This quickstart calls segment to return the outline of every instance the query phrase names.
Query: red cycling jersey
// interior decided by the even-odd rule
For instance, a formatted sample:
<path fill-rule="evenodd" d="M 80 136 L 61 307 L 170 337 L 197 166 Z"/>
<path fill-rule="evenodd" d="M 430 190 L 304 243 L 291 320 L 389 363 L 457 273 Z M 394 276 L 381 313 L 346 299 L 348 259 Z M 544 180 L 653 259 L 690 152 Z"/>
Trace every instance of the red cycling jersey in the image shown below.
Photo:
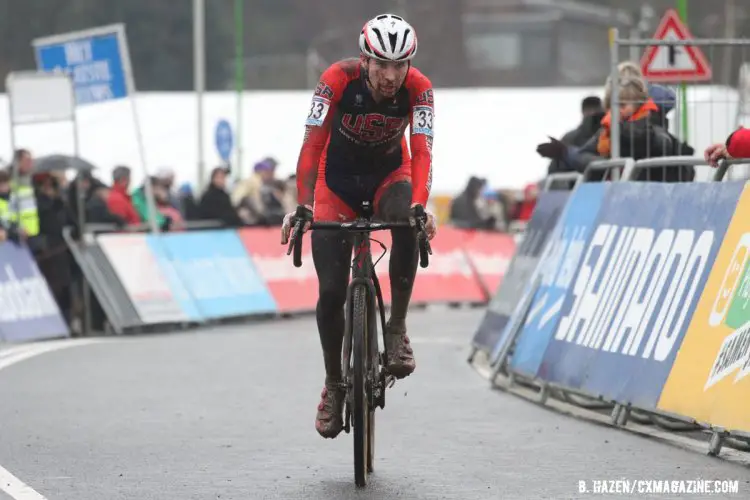
<path fill-rule="evenodd" d="M 428 78 L 415 68 L 410 67 L 403 85 L 394 98 L 376 102 L 369 91 L 358 59 L 349 59 L 333 64 L 323 74 L 314 94 L 307 118 L 305 135 L 297 166 L 298 204 L 311 205 L 320 198 L 315 193 L 325 187 L 352 208 L 366 197 L 376 197 L 377 189 L 398 176 L 402 178 L 406 175 L 412 183 L 412 202 L 426 206 L 432 179 L 431 173 L 434 106 L 432 85 Z M 410 144 L 412 157 L 410 159 L 405 136 L 407 125 L 411 127 Z"/>

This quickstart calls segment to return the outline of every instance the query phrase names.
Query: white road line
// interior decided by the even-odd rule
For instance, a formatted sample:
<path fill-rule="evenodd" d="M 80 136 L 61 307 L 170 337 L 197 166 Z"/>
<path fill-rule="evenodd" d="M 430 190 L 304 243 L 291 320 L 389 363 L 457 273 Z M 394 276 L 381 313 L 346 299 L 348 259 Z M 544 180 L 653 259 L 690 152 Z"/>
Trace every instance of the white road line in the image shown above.
<path fill-rule="evenodd" d="M 46 353 L 73 347 L 103 342 L 103 339 L 70 339 L 72 340 L 51 341 L 17 346 L 0 351 L 0 370 L 30 358 Z M 15 500 L 49 500 L 44 496 L 19 479 L 0 465 L 0 490 Z"/>
<path fill-rule="evenodd" d="M 48 500 L 47 498 L 39 493 L 16 477 L 0 465 L 0 490 L 11 496 L 15 500 Z"/>

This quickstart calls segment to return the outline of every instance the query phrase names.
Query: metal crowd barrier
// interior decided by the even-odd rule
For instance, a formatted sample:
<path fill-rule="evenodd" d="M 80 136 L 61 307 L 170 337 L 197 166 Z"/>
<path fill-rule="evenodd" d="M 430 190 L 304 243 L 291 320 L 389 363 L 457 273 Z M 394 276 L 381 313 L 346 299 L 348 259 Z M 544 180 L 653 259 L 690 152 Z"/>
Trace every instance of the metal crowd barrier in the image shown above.
<path fill-rule="evenodd" d="M 589 163 L 583 174 L 583 178 L 584 182 L 590 182 L 601 181 L 609 172 L 612 181 L 618 181 L 628 178 L 629 172 L 633 169 L 635 162 L 632 158 L 619 158 L 621 159 L 599 160 Z M 602 173 L 600 178 L 594 175 Z"/>
<path fill-rule="evenodd" d="M 694 419 L 690 417 L 652 408 L 646 409 L 606 399 L 599 395 L 590 393 L 558 383 L 535 378 L 530 378 L 511 369 L 508 361 L 512 356 L 516 340 L 526 320 L 526 315 L 522 313 L 532 306 L 528 302 L 517 305 L 522 314 L 507 326 L 510 328 L 509 341 L 501 346 L 494 364 L 490 366 L 491 372 L 490 381 L 493 386 L 508 389 L 518 385 L 538 390 L 538 403 L 545 404 L 549 396 L 582 407 L 594 410 L 609 410 L 612 423 L 616 426 L 625 426 L 629 420 L 646 425 L 652 424 L 673 432 L 700 431 L 710 433 L 709 455 L 717 455 L 723 445 L 743 450 L 750 449 L 750 434 L 739 431 L 728 431 Z M 643 172 L 660 168 L 680 166 L 700 167 L 709 165 L 702 157 L 673 156 L 653 158 L 636 161 L 631 158 L 595 161 L 590 164 L 578 182 L 594 182 L 603 176 L 599 173 L 612 171 L 612 180 L 630 182 L 636 181 Z M 724 182 L 727 172 L 732 166 L 750 164 L 750 159 L 721 160 L 709 182 Z M 545 191 L 553 184 L 562 180 L 574 180 L 576 175 L 556 174 L 545 181 Z M 476 350 L 473 350 L 470 363 Z M 506 381 L 500 382 L 501 376 Z M 532 286 L 532 290 L 536 290 L 536 286 Z"/>
<path fill-rule="evenodd" d="M 583 175 L 577 172 L 565 172 L 561 173 L 549 174 L 545 179 L 542 189 L 542 191 L 561 190 L 573 190 L 580 183 L 583 178 Z"/>
<path fill-rule="evenodd" d="M 103 251 L 96 242 L 96 235 L 118 232 L 123 233 L 143 233 L 151 231 L 150 225 L 144 224 L 121 227 L 114 224 L 88 223 L 80 241 L 73 238 L 73 228 L 68 226 L 63 229 L 63 237 L 81 271 L 83 276 L 106 316 L 105 333 L 123 334 L 126 329 L 132 329 L 145 326 L 127 292 Z M 218 220 L 188 221 L 185 226 L 186 231 L 222 228 L 223 224 Z M 85 324 L 90 325 L 91 305 L 87 297 L 84 297 L 84 313 L 87 317 Z"/>
<path fill-rule="evenodd" d="M 720 182 L 724 181 L 725 177 L 729 170 L 731 166 L 742 165 L 746 165 L 750 164 L 750 159 L 742 159 L 722 160 L 719 165 L 714 174 L 713 179 L 714 182 Z"/>

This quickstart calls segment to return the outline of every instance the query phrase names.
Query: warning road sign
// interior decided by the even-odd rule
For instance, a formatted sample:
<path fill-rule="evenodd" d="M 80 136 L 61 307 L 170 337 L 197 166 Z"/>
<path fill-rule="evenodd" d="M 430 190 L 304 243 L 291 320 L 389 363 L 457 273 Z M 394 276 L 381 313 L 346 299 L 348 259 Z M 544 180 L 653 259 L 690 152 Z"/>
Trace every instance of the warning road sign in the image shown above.
<path fill-rule="evenodd" d="M 708 81 L 713 77 L 711 67 L 699 46 L 677 45 L 661 45 L 659 46 L 651 46 L 646 49 L 641 60 L 641 67 L 644 77 L 649 81 L 658 82 Z M 677 12 L 673 9 L 669 9 L 665 14 L 660 23 L 653 38 L 664 41 L 685 41 L 694 39 L 688 28 L 681 20 Z"/>

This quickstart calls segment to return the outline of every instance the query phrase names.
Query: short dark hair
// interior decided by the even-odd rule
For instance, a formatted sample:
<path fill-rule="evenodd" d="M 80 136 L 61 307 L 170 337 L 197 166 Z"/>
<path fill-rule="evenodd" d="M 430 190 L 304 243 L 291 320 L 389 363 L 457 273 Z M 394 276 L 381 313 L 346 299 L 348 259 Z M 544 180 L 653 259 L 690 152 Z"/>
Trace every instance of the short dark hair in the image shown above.
<path fill-rule="evenodd" d="M 118 166 L 114 168 L 112 175 L 114 181 L 112 182 L 116 182 L 123 179 L 129 179 L 131 175 L 131 168 L 124 166 Z"/>
<path fill-rule="evenodd" d="M 25 155 L 31 155 L 30 151 L 27 149 L 23 148 L 19 148 L 14 151 L 14 153 L 13 160 L 14 158 L 14 163 L 18 163 Z"/>
<path fill-rule="evenodd" d="M 581 107 L 582 112 L 591 111 L 602 109 L 603 105 L 601 98 L 597 96 L 588 96 L 582 100 Z"/>

